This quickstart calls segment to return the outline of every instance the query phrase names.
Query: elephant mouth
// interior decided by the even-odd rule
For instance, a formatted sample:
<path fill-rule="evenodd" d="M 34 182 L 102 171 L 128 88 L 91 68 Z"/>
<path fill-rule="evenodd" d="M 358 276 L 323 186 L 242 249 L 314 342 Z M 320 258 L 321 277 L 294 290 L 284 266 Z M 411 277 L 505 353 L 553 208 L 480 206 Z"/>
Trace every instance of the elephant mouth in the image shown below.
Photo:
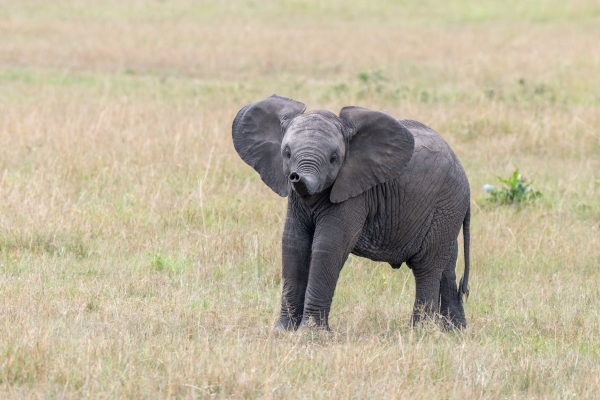
<path fill-rule="evenodd" d="M 292 185 L 294 189 L 299 195 L 304 196 L 310 195 L 312 194 L 307 186 L 304 182 L 296 182 L 298 183 L 293 183 Z"/>
<path fill-rule="evenodd" d="M 297 173 L 291 173 L 289 179 L 293 188 L 300 196 L 312 195 L 316 193 L 312 179 L 308 179 L 308 177 L 298 175 Z"/>

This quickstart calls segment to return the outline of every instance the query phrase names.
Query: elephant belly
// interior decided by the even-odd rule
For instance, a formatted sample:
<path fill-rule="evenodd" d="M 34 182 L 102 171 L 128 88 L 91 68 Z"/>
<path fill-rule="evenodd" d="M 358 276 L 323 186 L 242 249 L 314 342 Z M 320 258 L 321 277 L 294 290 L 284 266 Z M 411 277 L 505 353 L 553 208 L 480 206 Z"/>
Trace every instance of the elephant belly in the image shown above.
<path fill-rule="evenodd" d="M 422 196 L 418 189 L 416 194 L 406 188 L 411 186 L 405 183 L 396 181 L 374 187 L 370 194 L 369 203 L 372 205 L 362 231 L 352 253 L 372 260 L 390 263 L 395 268 L 399 268 L 401 264 L 408 261 L 421 249 L 425 235 L 431 226 L 435 208 L 436 196 Z M 404 198 L 404 203 L 398 200 Z"/>
<path fill-rule="evenodd" d="M 394 231 L 394 235 L 381 235 L 377 230 L 366 229 L 365 228 L 351 253 L 375 261 L 386 262 L 391 264 L 393 268 L 399 268 L 402 264 L 410 259 L 419 249 L 422 242 L 418 239 L 421 235 L 417 234 L 411 235 L 403 235 L 400 229 Z"/>

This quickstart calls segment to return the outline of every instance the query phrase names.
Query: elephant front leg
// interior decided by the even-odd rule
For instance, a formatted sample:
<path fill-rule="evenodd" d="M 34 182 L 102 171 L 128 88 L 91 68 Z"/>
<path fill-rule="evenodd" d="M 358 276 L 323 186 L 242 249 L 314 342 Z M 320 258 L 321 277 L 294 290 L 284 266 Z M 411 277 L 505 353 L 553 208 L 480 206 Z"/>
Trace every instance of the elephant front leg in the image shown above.
<path fill-rule="evenodd" d="M 328 318 L 339 274 L 358 238 L 360 228 L 348 223 L 332 223 L 318 225 L 315 232 L 315 237 L 312 249 L 312 257 L 304 304 L 304 310 L 301 328 L 325 328 L 329 331 Z"/>
<path fill-rule="evenodd" d="M 338 254 L 338 251 L 326 250 L 322 249 L 314 252 L 309 276 L 309 280 L 306 291 L 305 301 L 301 328 L 317 328 L 321 327 L 329 330 L 328 319 L 333 297 L 339 274 L 348 255 L 343 256 Z"/>
<path fill-rule="evenodd" d="M 285 227 L 282 242 L 282 275 L 283 285 L 280 315 L 275 326 L 275 330 L 288 331 L 296 330 L 302 320 L 306 289 L 308 280 L 311 256 L 312 236 L 311 231 L 300 225 L 299 222 L 288 218 Z"/>

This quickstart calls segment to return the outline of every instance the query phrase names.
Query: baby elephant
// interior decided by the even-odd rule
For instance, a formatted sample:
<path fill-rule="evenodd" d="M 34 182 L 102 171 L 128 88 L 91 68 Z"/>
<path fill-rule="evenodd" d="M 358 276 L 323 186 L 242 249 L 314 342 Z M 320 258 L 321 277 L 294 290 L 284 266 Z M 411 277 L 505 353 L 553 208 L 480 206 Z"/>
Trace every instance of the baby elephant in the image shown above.
<path fill-rule="evenodd" d="M 397 120 L 386 113 L 358 107 L 345 107 L 336 115 L 327 111 L 314 111 L 304 114 L 305 104 L 274 95 L 241 108 L 233 123 L 232 131 L 234 146 L 241 158 L 258 172 L 265 184 L 281 196 L 288 196 L 288 207 L 282 242 L 283 286 L 280 316 L 274 327 L 279 330 L 294 330 L 300 327 L 320 327 L 328 329 L 328 317 L 339 274 L 350 253 L 377 261 L 383 261 L 398 269 L 404 262 L 412 271 L 416 281 L 416 296 L 413 313 L 413 324 L 425 317 L 441 317 L 446 327 L 465 328 L 466 322 L 462 300 L 468 294 L 469 252 L 470 187 L 463 168 L 448 144 L 433 130 L 421 123 L 410 120 Z M 458 251 L 458 236 L 462 226 L 464 237 L 465 272 L 457 290 L 455 271 Z"/>

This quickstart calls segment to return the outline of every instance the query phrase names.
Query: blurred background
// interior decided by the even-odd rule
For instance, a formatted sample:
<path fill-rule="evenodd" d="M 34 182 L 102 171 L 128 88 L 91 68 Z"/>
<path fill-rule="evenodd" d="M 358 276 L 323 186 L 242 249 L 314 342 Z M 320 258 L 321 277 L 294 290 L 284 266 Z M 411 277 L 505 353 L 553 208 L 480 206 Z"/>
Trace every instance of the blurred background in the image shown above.
<path fill-rule="evenodd" d="M 311 1 L 72 0 L 68 1 L 0 1 L 0 299 L 0 393 L 14 397 L 324 397 L 440 397 L 593 397 L 600 389 L 598 362 L 600 218 L 600 4 L 597 0 L 473 1 Z M 280 290 L 280 240 L 287 202 L 262 184 L 257 174 L 240 160 L 231 144 L 231 124 L 240 107 L 275 93 L 306 103 L 309 109 L 339 110 L 348 104 L 388 111 L 393 117 L 420 120 L 441 134 L 457 154 L 472 184 L 472 293 L 466 308 L 470 328 L 462 335 L 408 329 L 415 287 L 410 271 L 351 257 L 342 273 L 334 299 L 331 325 L 337 337 L 271 337 L 270 330 L 278 311 Z M 517 169 L 540 197 L 517 205 L 491 202 L 482 185 L 504 186 L 497 177 L 509 178 Z M 461 255 L 456 272 L 460 277 L 464 265 Z"/>

